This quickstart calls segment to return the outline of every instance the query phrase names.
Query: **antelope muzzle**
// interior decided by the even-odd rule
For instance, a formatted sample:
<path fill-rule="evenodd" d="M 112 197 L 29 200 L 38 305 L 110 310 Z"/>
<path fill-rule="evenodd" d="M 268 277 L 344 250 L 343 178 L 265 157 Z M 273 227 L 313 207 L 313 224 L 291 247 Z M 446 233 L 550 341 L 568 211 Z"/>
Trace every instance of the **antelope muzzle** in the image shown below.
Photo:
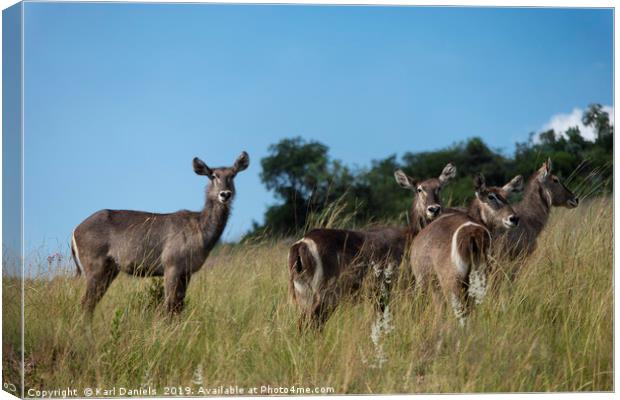
<path fill-rule="evenodd" d="M 228 202 L 232 197 L 232 191 L 228 190 L 224 190 L 226 191 L 220 191 L 218 195 L 219 201 L 224 204 Z"/>
<path fill-rule="evenodd" d="M 574 197 L 567 201 L 567 207 L 570 208 L 575 208 L 578 206 L 579 202 L 579 198 L 575 196 L 576 197 Z"/>
<path fill-rule="evenodd" d="M 437 217 L 441 212 L 441 206 L 437 204 L 433 204 L 435 205 L 428 206 L 426 212 L 429 219 L 433 219 Z"/>
<path fill-rule="evenodd" d="M 515 227 L 518 226 L 520 218 L 515 214 L 512 214 L 505 218 L 504 217 L 503 223 L 505 227 L 505 228 L 510 229 Z"/>

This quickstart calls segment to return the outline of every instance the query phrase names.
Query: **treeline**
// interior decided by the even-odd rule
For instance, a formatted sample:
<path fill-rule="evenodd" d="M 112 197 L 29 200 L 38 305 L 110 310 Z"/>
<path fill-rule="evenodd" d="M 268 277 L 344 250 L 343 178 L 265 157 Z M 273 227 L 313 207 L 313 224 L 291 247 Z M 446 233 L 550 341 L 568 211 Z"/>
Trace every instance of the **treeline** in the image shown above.
<path fill-rule="evenodd" d="M 288 235 L 303 229 L 311 212 L 320 212 L 338 200 L 344 204 L 345 212 L 353 216 L 355 222 L 361 224 L 375 220 L 404 220 L 411 203 L 411 193 L 399 187 L 394 181 L 393 173 L 398 167 L 413 177 L 422 179 L 437 176 L 448 161 L 457 165 L 458 177 L 443 190 L 443 197 L 448 206 L 466 205 L 472 194 L 472 176 L 480 171 L 485 175 L 489 184 L 500 185 L 519 173 L 527 179 L 548 155 L 552 158 L 554 171 L 571 189 L 583 196 L 612 190 L 613 128 L 608 115 L 599 104 L 593 104 L 585 111 L 582 120 L 584 125 L 593 127 L 597 135 L 594 141 L 585 140 L 576 126 L 563 134 L 551 130 L 537 134 L 531 133 L 527 142 L 517 144 L 513 157 L 508 157 L 490 148 L 479 138 L 475 137 L 436 151 L 405 153 L 400 159 L 395 155 L 372 161 L 369 167 L 354 169 L 330 157 L 328 147 L 319 142 L 306 140 L 299 137 L 284 139 L 269 147 L 269 155 L 261 160 L 261 179 L 267 189 L 274 192 L 277 202 L 266 209 L 263 226 L 256 223 L 249 234 Z"/>

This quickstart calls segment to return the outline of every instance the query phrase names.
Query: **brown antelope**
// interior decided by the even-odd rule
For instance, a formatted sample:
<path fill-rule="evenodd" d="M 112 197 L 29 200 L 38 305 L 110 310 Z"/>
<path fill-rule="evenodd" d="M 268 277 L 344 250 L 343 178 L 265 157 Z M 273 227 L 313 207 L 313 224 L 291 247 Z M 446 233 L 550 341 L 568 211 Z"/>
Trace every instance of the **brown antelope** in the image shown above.
<path fill-rule="evenodd" d="M 165 302 L 169 313 L 177 313 L 182 310 L 186 291 L 192 273 L 199 270 L 221 235 L 226 225 L 235 193 L 234 179 L 237 173 L 246 169 L 249 164 L 249 155 L 243 151 L 232 167 L 210 168 L 199 158 L 193 158 L 193 169 L 196 174 L 208 177 L 205 206 L 201 212 L 182 211 L 166 214 L 126 210 L 101 210 L 93 214 L 77 226 L 73 232 L 71 247 L 78 271 L 83 270 L 88 284 L 81 303 L 86 312 L 91 316 L 96 305 L 120 271 L 136 276 L 164 276 Z"/>
<path fill-rule="evenodd" d="M 529 255 L 535 250 L 537 238 L 544 228 L 550 215 L 551 207 L 558 206 L 569 208 L 574 208 L 578 206 L 579 200 L 573 193 L 562 184 L 557 176 L 551 173 L 552 165 L 550 157 L 530 178 L 526 186 L 522 200 L 512 206 L 520 218 L 519 226 L 514 229 L 505 231 L 498 243 L 503 249 L 507 249 L 512 258 Z"/>
<path fill-rule="evenodd" d="M 389 282 L 391 274 L 400 263 L 409 238 L 414 236 L 425 226 L 440 215 L 441 211 L 440 189 L 456 175 L 456 168 L 451 164 L 447 164 L 438 178 L 434 178 L 419 182 L 399 170 L 394 173 L 397 183 L 402 187 L 413 191 L 413 202 L 410 214 L 410 226 L 384 228 L 362 231 L 331 229 L 314 229 L 291 246 L 288 257 L 289 278 L 289 291 L 293 301 L 297 304 L 301 312 L 299 323 L 300 330 L 307 321 L 320 328 L 327 319 L 343 295 L 356 293 L 361 286 L 370 269 L 374 269 L 377 275 L 383 275 L 384 280 Z"/>
<path fill-rule="evenodd" d="M 518 189 L 522 178 L 516 177 L 503 188 L 487 187 L 483 175 L 477 175 L 474 180 L 475 196 L 470 205 L 467 213 L 457 212 L 442 216 L 422 230 L 414 239 L 411 245 L 410 262 L 417 288 L 427 289 L 432 279 L 437 279 L 445 297 L 451 306 L 459 322 L 463 324 L 469 308 L 470 296 L 477 303 L 481 302 L 486 290 L 486 273 L 487 255 L 492 237 L 492 232 L 502 229 L 511 229 L 518 225 L 519 219 L 506 199 L 510 192 Z"/>

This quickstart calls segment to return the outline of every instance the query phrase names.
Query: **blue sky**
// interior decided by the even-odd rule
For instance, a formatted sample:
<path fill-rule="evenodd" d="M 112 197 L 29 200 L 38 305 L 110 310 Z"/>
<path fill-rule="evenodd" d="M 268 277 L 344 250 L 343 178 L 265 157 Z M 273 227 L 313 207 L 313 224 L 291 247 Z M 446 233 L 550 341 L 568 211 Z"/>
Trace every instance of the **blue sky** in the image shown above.
<path fill-rule="evenodd" d="M 359 167 L 394 153 L 436 149 L 475 135 L 510 154 L 516 142 L 549 124 L 554 116 L 566 115 L 595 101 L 612 107 L 613 13 L 609 10 L 297 6 L 26 3 L 25 10 L 25 211 L 26 247 L 66 248 L 72 229 L 91 213 L 104 207 L 169 212 L 181 209 L 201 209 L 206 181 L 192 172 L 191 159 L 197 155 L 211 166 L 230 165 L 243 149 L 251 155 L 250 168 L 237 176 L 237 197 L 224 240 L 235 240 L 251 226 L 251 220 L 262 221 L 263 211 L 274 200 L 259 181 L 260 160 L 278 139 L 299 135 L 328 144 L 332 156 Z"/>

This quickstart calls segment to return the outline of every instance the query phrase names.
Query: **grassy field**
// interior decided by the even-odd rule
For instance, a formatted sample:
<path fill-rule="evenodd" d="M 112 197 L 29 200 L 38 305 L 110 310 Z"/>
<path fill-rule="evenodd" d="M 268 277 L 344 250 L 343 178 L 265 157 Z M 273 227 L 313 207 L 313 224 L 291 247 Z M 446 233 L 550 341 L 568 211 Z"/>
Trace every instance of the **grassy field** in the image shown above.
<path fill-rule="evenodd" d="M 611 199 L 596 199 L 574 210 L 556 209 L 539 242 L 539 248 L 524 264 L 499 263 L 496 284 L 464 328 L 460 328 L 450 310 L 437 299 L 421 298 L 401 284 L 396 288 L 391 305 L 391 321 L 380 333 L 372 329 L 376 317 L 370 300 L 345 303 L 337 310 L 322 333 L 298 334 L 296 327 L 296 313 L 287 295 L 286 240 L 220 248 L 193 278 L 188 293 L 186 311 L 174 319 L 165 318 L 158 304 L 159 288 L 156 280 L 123 276 L 116 280 L 98 307 L 92 324 L 84 320 L 78 306 L 85 282 L 68 274 L 51 279 L 26 280 L 25 330 L 25 387 L 38 389 L 75 388 L 81 397 L 85 388 L 156 388 L 157 394 L 174 391 L 209 389 L 229 385 L 247 388 L 277 387 L 331 387 L 335 393 L 505 392 L 520 391 L 613 391 L 613 205 Z M 18 383 L 19 335 L 19 308 L 9 305 L 19 300 L 19 281 L 3 279 L 4 378 Z M 520 271 L 514 282 L 501 277 L 513 267 Z"/>

